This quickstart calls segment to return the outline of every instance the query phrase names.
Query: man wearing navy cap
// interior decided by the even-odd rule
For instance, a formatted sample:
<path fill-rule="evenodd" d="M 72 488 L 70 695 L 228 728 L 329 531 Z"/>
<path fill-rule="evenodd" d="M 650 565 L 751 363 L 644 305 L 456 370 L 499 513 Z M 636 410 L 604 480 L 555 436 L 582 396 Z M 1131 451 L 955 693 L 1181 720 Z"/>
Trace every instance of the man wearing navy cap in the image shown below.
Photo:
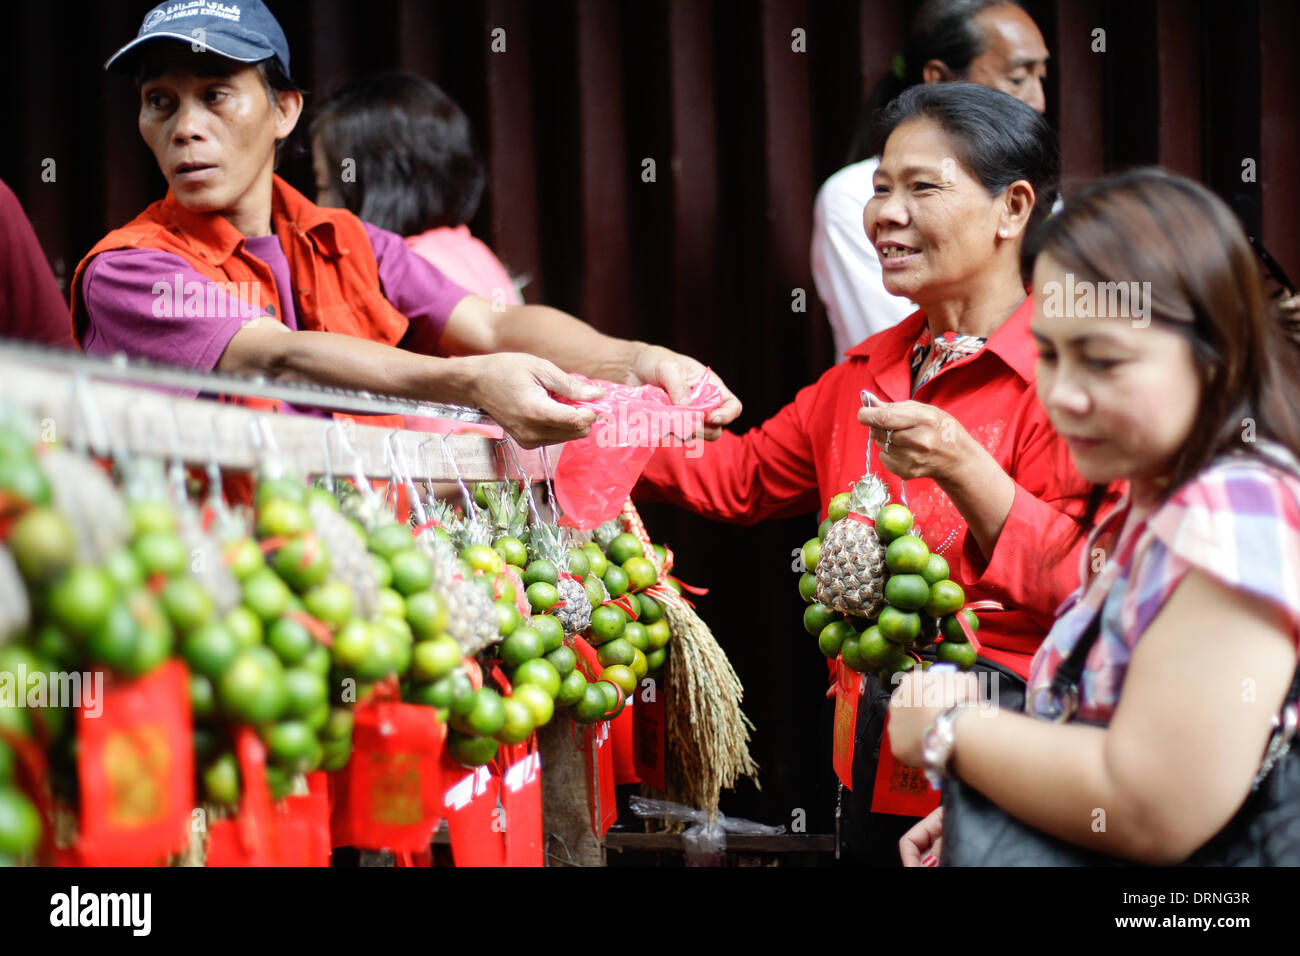
<path fill-rule="evenodd" d="M 707 371 L 699 362 L 664 348 L 605 336 L 570 315 L 542 306 L 503 306 L 466 292 L 408 248 L 397 235 L 364 223 L 345 210 L 316 207 L 274 173 L 276 146 L 291 134 L 302 111 L 303 96 L 291 78 L 288 44 L 276 20 L 259 0 L 228 3 L 174 0 L 148 12 L 137 36 L 109 59 L 105 68 L 133 75 L 140 92 L 139 128 L 169 185 L 167 196 L 94 246 L 73 275 L 73 331 L 88 352 L 131 354 L 206 370 L 216 369 L 482 407 L 526 446 L 586 435 L 594 416 L 550 397 L 591 398 L 599 394 L 561 369 L 623 383 L 661 385 L 680 403 Z M 709 416 L 699 435 L 712 439 L 741 411 L 739 402 L 722 385 L 726 402 Z"/>

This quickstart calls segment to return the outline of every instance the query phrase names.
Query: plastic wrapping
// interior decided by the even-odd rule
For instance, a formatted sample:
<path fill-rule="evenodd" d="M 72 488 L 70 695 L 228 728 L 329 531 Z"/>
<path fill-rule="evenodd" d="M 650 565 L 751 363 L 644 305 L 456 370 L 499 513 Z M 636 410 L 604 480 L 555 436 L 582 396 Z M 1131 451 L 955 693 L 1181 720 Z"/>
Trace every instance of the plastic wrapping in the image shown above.
<path fill-rule="evenodd" d="M 653 385 L 631 386 L 572 376 L 603 388 L 605 395 L 597 400 L 575 401 L 556 396 L 558 401 L 599 413 L 587 437 L 566 443 L 555 471 L 554 487 L 563 515 L 559 523 L 589 531 L 616 516 L 656 448 L 690 441 L 706 415 L 722 403 L 722 390 L 705 375 L 692 392 L 688 405 L 673 405 L 663 389 Z"/>
<path fill-rule="evenodd" d="M 753 836 L 773 836 L 785 833 L 785 827 L 764 825 L 741 819 L 728 817 L 720 812 L 710 813 L 669 801 L 632 796 L 629 800 L 629 808 L 639 817 L 687 822 L 691 824 L 683 834 L 686 866 L 722 866 L 725 860 L 727 834 L 732 833 Z"/>

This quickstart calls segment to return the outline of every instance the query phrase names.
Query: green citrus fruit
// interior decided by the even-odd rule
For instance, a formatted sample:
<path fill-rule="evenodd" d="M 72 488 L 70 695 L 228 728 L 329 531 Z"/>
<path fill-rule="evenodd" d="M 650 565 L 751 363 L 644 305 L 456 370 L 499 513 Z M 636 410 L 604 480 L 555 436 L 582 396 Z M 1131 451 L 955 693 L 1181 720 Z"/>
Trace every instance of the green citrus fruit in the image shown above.
<path fill-rule="evenodd" d="M 824 627 L 818 636 L 818 647 L 825 656 L 831 658 L 835 657 L 839 654 L 841 645 L 847 638 L 857 633 L 846 621 L 832 621 Z"/>
<path fill-rule="evenodd" d="M 489 736 L 499 731 L 504 724 L 505 712 L 501 695 L 496 691 L 488 687 L 483 687 L 474 692 L 469 710 L 461 715 L 452 710 L 452 721 L 454 726 L 466 733 Z"/>
<path fill-rule="evenodd" d="M 966 603 L 964 592 L 960 585 L 950 580 L 941 580 L 932 585 L 929 590 L 929 598 L 924 606 L 927 613 L 936 618 L 940 618 L 946 615 L 957 613 Z"/>
<path fill-rule="evenodd" d="M 258 507 L 256 533 L 259 538 L 293 537 L 311 529 L 311 519 L 306 507 L 300 503 L 283 498 L 275 498 Z"/>
<path fill-rule="evenodd" d="M 339 628 L 352 617 L 354 606 L 354 595 L 349 585 L 338 579 L 330 579 L 303 594 L 303 603 L 308 613 L 332 628 Z"/>
<path fill-rule="evenodd" d="M 486 765 L 496 758 L 499 747 L 498 741 L 489 736 L 479 736 L 469 735 L 453 730 L 448 737 L 448 749 L 455 760 L 463 766 L 471 768 Z"/>
<path fill-rule="evenodd" d="M 881 633 L 877 625 L 868 628 L 859 635 L 857 651 L 859 657 L 866 666 L 862 669 L 876 671 L 894 665 L 904 653 L 899 645 L 886 639 Z"/>
<path fill-rule="evenodd" d="M 886 605 L 881 611 L 878 618 L 877 624 L 883 637 L 896 643 L 903 644 L 914 641 L 921 635 L 921 621 L 919 615 L 914 612 L 905 611 Z"/>
<path fill-rule="evenodd" d="M 620 566 L 612 564 L 607 569 L 602 579 L 603 583 L 611 598 L 618 597 L 627 592 L 629 583 L 627 574 Z"/>
<path fill-rule="evenodd" d="M 939 643 L 936 649 L 936 659 L 940 662 L 951 663 L 963 670 L 969 670 L 976 662 L 978 655 L 973 645 L 968 642 L 951 642 L 946 640 Z"/>
<path fill-rule="evenodd" d="M 605 555 L 595 543 L 586 543 L 582 549 L 588 558 L 589 572 L 599 578 L 603 576 L 609 565 L 609 561 Z"/>
<path fill-rule="evenodd" d="M 895 662 L 878 672 L 879 678 L 886 689 L 891 692 L 897 685 L 897 677 L 914 669 L 917 665 L 915 658 L 903 653 Z"/>
<path fill-rule="evenodd" d="M 930 585 L 949 578 L 950 572 L 949 564 L 942 555 L 931 553 L 927 560 L 927 564 L 921 574 Z"/>
<path fill-rule="evenodd" d="M 649 654 L 657 651 L 665 647 L 671 638 L 671 630 L 666 620 L 659 620 L 646 626 L 647 646 L 644 650 Z"/>
<path fill-rule="evenodd" d="M 505 563 L 501 555 L 494 549 L 486 545 L 479 544 L 466 546 L 460 553 L 461 559 L 470 565 L 471 569 L 485 574 L 496 573 L 503 569 Z"/>
<path fill-rule="evenodd" d="M 387 559 L 372 552 L 369 555 L 372 567 L 374 571 L 378 588 L 390 588 L 392 581 L 392 569 Z"/>
<path fill-rule="evenodd" d="M 367 544 L 370 551 L 382 557 L 387 558 L 393 555 L 411 548 L 412 544 L 412 537 L 411 530 L 408 526 L 394 522 L 381 524 L 369 533 Z"/>
<path fill-rule="evenodd" d="M 211 679 L 217 679 L 233 661 L 241 649 L 235 638 L 228 628 L 219 622 L 214 622 L 186 634 L 182 642 L 181 653 L 191 669 Z"/>
<path fill-rule="evenodd" d="M 282 617 L 272 622 L 266 633 L 266 643 L 279 657 L 285 665 L 296 665 L 302 662 L 309 652 L 317 643 L 308 630 L 300 623 L 292 618 Z"/>
<path fill-rule="evenodd" d="M 322 707 L 328 708 L 328 685 L 325 678 L 304 668 L 292 667 L 284 670 L 284 678 L 287 694 L 287 701 L 285 715 L 292 718 L 306 719 Z"/>
<path fill-rule="evenodd" d="M 519 538 L 511 536 L 500 536 L 493 543 L 493 547 L 505 562 L 521 568 L 527 564 L 527 549 Z"/>
<path fill-rule="evenodd" d="M 608 681 L 618 686 L 622 691 L 624 695 L 631 694 L 636 688 L 638 679 L 630 667 L 620 664 L 605 667 L 600 676 L 602 681 Z"/>
<path fill-rule="evenodd" d="M 799 594 L 804 601 L 808 603 L 813 603 L 816 599 L 817 580 L 814 572 L 804 572 L 800 577 L 798 585 Z"/>
<path fill-rule="evenodd" d="M 607 599 L 607 594 L 602 580 L 593 574 L 588 574 L 582 582 L 588 596 L 589 601 L 594 608 L 599 606 Z"/>
<path fill-rule="evenodd" d="M 886 581 L 884 592 L 886 601 L 895 608 L 910 611 L 918 610 L 925 606 L 930 597 L 930 588 L 922 574 L 892 574 Z"/>
<path fill-rule="evenodd" d="M 623 565 L 630 557 L 644 557 L 644 547 L 641 541 L 635 536 L 629 533 L 621 533 L 611 540 L 606 550 L 606 554 L 610 562 L 617 565 Z"/>
<path fill-rule="evenodd" d="M 278 499 L 283 500 L 296 504 L 305 504 L 307 490 L 305 485 L 297 479 L 289 476 L 284 476 L 276 478 L 268 478 L 259 483 L 255 496 L 255 503 L 260 507 Z"/>
<path fill-rule="evenodd" d="M 830 608 L 819 603 L 813 603 L 806 608 L 803 615 L 803 621 L 805 629 L 811 636 L 819 637 L 823 629 L 830 623 L 841 619 L 842 615 Z"/>
<path fill-rule="evenodd" d="M 422 590 L 406 597 L 406 617 L 418 639 L 429 639 L 445 631 L 448 621 L 448 612 L 442 599 L 434 591 Z"/>
<path fill-rule="evenodd" d="M 276 551 L 272 560 L 272 566 L 284 581 L 295 590 L 301 592 L 324 582 L 328 576 L 331 565 L 330 556 L 326 547 L 313 533 L 307 532 L 293 538 Z"/>
<path fill-rule="evenodd" d="M 811 538 L 802 546 L 801 555 L 804 565 L 806 571 L 815 571 L 820 557 L 821 549 L 821 538 Z"/>
<path fill-rule="evenodd" d="M 250 575 L 242 584 L 243 604 L 249 608 L 264 622 L 269 622 L 281 616 L 288 607 L 291 593 L 287 585 L 269 567 Z"/>
<path fill-rule="evenodd" d="M 863 672 L 869 669 L 860 652 L 859 646 L 860 636 L 856 634 L 845 639 L 840 646 L 840 655 L 846 665 L 855 671 Z"/>
<path fill-rule="evenodd" d="M 606 706 L 605 719 L 612 719 L 620 713 L 625 705 L 626 697 L 621 687 L 602 677 L 596 684 L 605 696 Z"/>
<path fill-rule="evenodd" d="M 556 616 L 548 614 L 534 615 L 529 621 L 531 627 L 542 636 L 543 645 L 542 654 L 547 654 L 563 646 L 565 634 L 563 625 Z"/>
<path fill-rule="evenodd" d="M 544 655 L 545 659 L 551 663 L 563 680 L 575 669 L 577 661 L 576 654 L 570 647 L 562 644 Z"/>
<path fill-rule="evenodd" d="M 555 704 L 568 707 L 583 699 L 588 683 L 585 676 L 579 670 L 575 669 L 565 675 L 561 683 L 561 688 L 554 700 Z"/>
<path fill-rule="evenodd" d="M 589 630 L 592 636 L 592 643 L 598 646 L 607 642 L 615 640 L 621 636 L 626 623 L 626 616 L 613 606 L 598 606 L 593 608 Z"/>
<path fill-rule="evenodd" d="M 509 745 L 519 744 L 528 739 L 534 728 L 534 720 L 532 712 L 524 702 L 507 696 L 503 701 L 505 718 L 501 728 L 494 735 L 495 739 L 501 743 Z"/>
<path fill-rule="evenodd" d="M 642 557 L 631 557 L 621 566 L 628 580 L 630 589 L 634 591 L 640 591 L 655 585 L 658 580 L 658 574 L 649 559 Z"/>
<path fill-rule="evenodd" d="M 313 506 L 320 506 L 337 513 L 340 509 L 339 501 L 335 495 L 325 488 L 310 485 L 306 490 L 304 502 L 310 511 Z"/>
<path fill-rule="evenodd" d="M 600 664 L 604 667 L 618 664 L 630 665 L 635 656 L 635 646 L 625 638 L 620 638 L 601 645 L 597 653 Z"/>
<path fill-rule="evenodd" d="M 14 525 L 8 543 L 21 573 L 28 582 L 39 585 L 49 581 L 69 568 L 76 559 L 76 540 L 69 524 L 62 515 L 50 508 L 38 507 L 26 512 Z"/>
<path fill-rule="evenodd" d="M 900 504 L 890 504 L 881 508 L 875 519 L 875 531 L 882 542 L 888 543 L 905 534 L 913 528 L 914 520 L 911 510 Z"/>
<path fill-rule="evenodd" d="M 509 637 L 518 628 L 523 625 L 524 619 L 514 604 L 503 600 L 499 600 L 494 603 L 496 613 L 498 633 L 503 637 Z"/>
<path fill-rule="evenodd" d="M 331 707 L 325 725 L 320 729 L 319 734 L 324 741 L 336 741 L 350 738 L 354 724 L 354 713 L 351 708 L 341 707 Z"/>
<path fill-rule="evenodd" d="M 903 535 L 891 541 L 886 550 L 886 565 L 892 574 L 911 573 L 919 574 L 927 567 L 930 552 L 924 541 L 912 535 Z"/>
<path fill-rule="evenodd" d="M 609 700 L 605 691 L 601 689 L 601 681 L 586 684 L 583 690 L 583 695 L 581 699 L 570 705 L 570 714 L 575 721 L 581 723 L 593 723 L 603 719 L 606 713 L 610 709 Z"/>
<path fill-rule="evenodd" d="M 661 648 L 653 651 L 646 655 L 646 664 L 648 673 L 652 673 L 658 671 L 666 663 L 667 655 L 667 648 Z"/>
<path fill-rule="evenodd" d="M 122 600 L 111 607 L 103 622 L 86 639 L 86 648 L 91 660 L 120 671 L 128 667 L 136 646 L 139 628 L 128 604 Z"/>
<path fill-rule="evenodd" d="M 240 653 L 224 671 L 217 683 L 217 699 L 222 710 L 229 716 L 239 722 L 260 723 L 277 720 L 288 702 L 282 666 L 272 652 L 264 648 L 254 648 Z"/>
<path fill-rule="evenodd" d="M 558 692 L 561 684 L 561 679 L 555 667 L 548 661 L 543 658 L 534 658 L 523 663 L 510 674 L 511 683 L 517 688 L 525 684 L 535 684 L 553 698 Z"/>
<path fill-rule="evenodd" d="M 224 560 L 234 576 L 241 582 L 266 566 L 264 556 L 256 540 L 249 538 L 242 538 L 223 545 Z"/>
<path fill-rule="evenodd" d="M 508 637 L 501 642 L 500 651 L 502 660 L 508 670 L 513 670 L 525 662 L 543 656 L 544 640 L 541 634 L 531 627 L 519 627 Z"/>
<path fill-rule="evenodd" d="M 966 642 L 966 636 L 956 618 L 955 614 L 949 614 L 942 618 L 940 628 L 945 641 L 951 641 L 955 643 Z M 962 613 L 965 618 L 973 633 L 977 631 L 979 626 L 979 619 L 973 611 L 963 609 Z"/>
<path fill-rule="evenodd" d="M 295 665 L 323 676 L 328 676 L 332 667 L 332 662 L 329 650 L 319 643 L 315 643 L 302 660 Z"/>
<path fill-rule="evenodd" d="M 215 612 L 215 602 L 210 592 L 192 577 L 184 576 L 169 580 L 161 593 L 161 603 L 173 625 L 181 632 L 190 632 L 207 624 L 212 618 Z"/>
<path fill-rule="evenodd" d="M 433 582 L 433 567 L 431 559 L 421 552 L 411 549 L 390 555 L 388 559 L 391 566 L 393 578 L 392 587 L 405 596 L 427 589 Z"/>
<path fill-rule="evenodd" d="M 540 727 L 549 723 L 553 716 L 555 705 L 555 699 L 543 688 L 537 684 L 525 683 L 514 688 L 513 699 L 522 703 L 529 709 L 534 727 Z"/>
<path fill-rule="evenodd" d="M 117 589 L 109 575 L 99 567 L 87 565 L 75 565 L 53 585 L 48 595 L 48 609 L 55 622 L 70 633 L 78 636 L 87 634 L 102 623 L 117 598 Z"/>
<path fill-rule="evenodd" d="M 828 517 L 820 522 L 818 529 L 817 536 L 819 540 L 824 540 L 833 526 L 834 522 Z"/>
<path fill-rule="evenodd" d="M 641 592 L 636 596 L 639 612 L 639 620 L 646 625 L 653 624 L 663 619 L 664 614 L 663 606 L 653 598 Z"/>
<path fill-rule="evenodd" d="M 550 610 L 559 600 L 559 594 L 557 588 L 552 584 L 541 581 L 537 581 L 527 586 L 526 595 L 533 612 L 539 614 Z"/>
<path fill-rule="evenodd" d="M 314 731 L 302 720 L 287 720 L 275 724 L 268 729 L 265 738 L 269 760 L 292 773 L 308 773 L 320 760 L 323 755 Z"/>
<path fill-rule="evenodd" d="M 120 548 L 107 555 L 102 564 L 102 568 L 120 591 L 131 591 L 145 584 L 143 570 L 131 551 L 126 548 Z"/>
<path fill-rule="evenodd" d="M 847 492 L 842 492 L 835 495 L 830 499 L 827 512 L 829 520 L 833 523 L 842 519 L 849 513 L 851 495 Z"/>
<path fill-rule="evenodd" d="M 224 625 L 234 638 L 238 647 L 242 650 L 261 644 L 263 640 L 264 628 L 261 619 L 249 608 L 241 604 L 230 610 L 223 619 Z"/>
<path fill-rule="evenodd" d="M 539 582 L 554 586 L 558 584 L 559 576 L 555 564 L 548 560 L 541 557 L 528 564 L 522 576 L 522 580 L 526 587 Z"/>
<path fill-rule="evenodd" d="M 240 795 L 240 778 L 237 761 L 233 753 L 227 752 L 217 757 L 203 771 L 202 777 L 205 800 L 214 804 L 233 807 L 237 805 Z"/>
<path fill-rule="evenodd" d="M 627 641 L 635 648 L 643 652 L 649 650 L 649 635 L 646 626 L 636 621 L 631 621 L 625 625 L 622 639 Z"/>
<path fill-rule="evenodd" d="M 189 678 L 189 697 L 191 710 L 195 720 L 206 720 L 214 714 L 216 709 L 215 691 L 212 682 L 206 677 L 198 673 L 190 673 Z"/>
<path fill-rule="evenodd" d="M 591 563 L 587 553 L 580 548 L 574 548 L 567 551 L 566 560 L 569 573 L 580 579 L 590 573 Z"/>

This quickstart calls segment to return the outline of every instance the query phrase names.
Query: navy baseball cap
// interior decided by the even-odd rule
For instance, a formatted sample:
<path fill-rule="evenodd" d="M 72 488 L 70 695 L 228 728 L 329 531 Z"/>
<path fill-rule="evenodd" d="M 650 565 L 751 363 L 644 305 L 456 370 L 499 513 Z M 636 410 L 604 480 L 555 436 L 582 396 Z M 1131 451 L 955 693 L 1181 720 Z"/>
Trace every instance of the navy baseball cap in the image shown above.
<path fill-rule="evenodd" d="M 196 52 L 206 51 L 237 62 L 254 63 L 273 57 L 277 59 L 285 75 L 290 76 L 288 43 L 278 22 L 261 0 L 236 0 L 226 3 L 209 0 L 169 0 L 158 5 L 146 14 L 136 37 L 116 52 L 105 64 L 105 70 L 129 71 L 135 57 L 127 55 L 146 42 L 160 39 L 179 40 L 193 45 Z"/>

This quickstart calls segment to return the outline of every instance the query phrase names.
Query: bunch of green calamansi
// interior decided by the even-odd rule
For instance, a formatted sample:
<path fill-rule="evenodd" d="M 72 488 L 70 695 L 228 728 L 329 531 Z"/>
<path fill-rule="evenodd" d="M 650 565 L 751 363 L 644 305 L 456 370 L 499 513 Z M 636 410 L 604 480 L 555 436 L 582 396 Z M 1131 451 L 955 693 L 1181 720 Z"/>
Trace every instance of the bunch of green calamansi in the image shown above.
<path fill-rule="evenodd" d="M 932 552 L 914 530 L 914 515 L 904 504 L 885 504 L 874 517 L 874 533 L 885 547 L 884 562 L 883 602 L 873 616 L 863 617 L 839 612 L 817 601 L 817 569 L 823 541 L 832 526 L 849 515 L 849 493 L 835 495 L 828 504 L 828 516 L 819 527 L 818 536 L 805 542 L 799 553 L 803 568 L 799 582 L 799 593 L 808 605 L 803 616 L 804 629 L 817 640 L 820 651 L 828 658 L 840 658 L 854 671 L 875 673 L 888 686 L 897 675 L 931 663 L 922 661 L 918 652 L 942 638 L 935 649 L 935 659 L 965 670 L 974 665 L 977 656 L 955 616 L 963 614 L 973 632 L 979 625 L 975 613 L 965 608 L 965 594 L 960 585 L 950 579 L 949 564 L 943 556 Z"/>

